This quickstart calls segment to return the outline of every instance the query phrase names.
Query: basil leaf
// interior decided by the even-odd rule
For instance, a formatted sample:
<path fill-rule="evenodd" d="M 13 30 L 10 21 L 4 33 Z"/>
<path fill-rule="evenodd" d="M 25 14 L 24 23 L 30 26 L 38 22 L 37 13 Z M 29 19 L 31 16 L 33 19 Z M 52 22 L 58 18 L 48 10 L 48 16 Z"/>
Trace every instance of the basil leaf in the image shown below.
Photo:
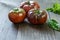
<path fill-rule="evenodd" d="M 48 22 L 48 26 L 54 30 L 60 31 L 60 27 L 59 23 L 55 20 L 54 19 L 50 19 Z"/>
<path fill-rule="evenodd" d="M 45 10 L 52 12 L 54 12 L 56 14 L 60 14 L 60 4 L 58 3 L 54 3 L 52 8 L 48 8 Z"/>

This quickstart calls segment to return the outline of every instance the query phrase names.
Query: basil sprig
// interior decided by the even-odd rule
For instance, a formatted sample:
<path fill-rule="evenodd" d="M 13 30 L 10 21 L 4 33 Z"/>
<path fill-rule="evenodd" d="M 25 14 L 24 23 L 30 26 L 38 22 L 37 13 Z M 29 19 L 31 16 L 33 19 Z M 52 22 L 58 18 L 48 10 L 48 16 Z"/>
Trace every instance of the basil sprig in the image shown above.
<path fill-rule="evenodd" d="M 58 3 L 54 3 L 52 8 L 48 8 L 45 10 L 52 12 L 56 14 L 59 14 L 60 16 L 60 4 Z"/>

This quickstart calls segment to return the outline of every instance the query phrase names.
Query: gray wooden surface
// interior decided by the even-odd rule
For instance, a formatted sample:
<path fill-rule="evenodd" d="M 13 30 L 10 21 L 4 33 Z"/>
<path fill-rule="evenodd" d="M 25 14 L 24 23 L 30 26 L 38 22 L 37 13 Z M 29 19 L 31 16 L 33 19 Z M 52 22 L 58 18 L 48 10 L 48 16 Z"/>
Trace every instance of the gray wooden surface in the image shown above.
<path fill-rule="evenodd" d="M 47 24 L 41 25 L 37 25 L 39 26 L 30 24 L 23 22 L 25 23 L 20 24 L 16 24 L 16 25 L 10 22 L 8 18 L 8 14 L 11 9 L 17 7 L 19 7 L 19 4 L 23 1 L 27 1 L 25 0 L 1 0 L 0 3 L 0 40 L 60 40 L 60 32 L 55 31 L 49 28 L 48 28 Z M 57 0 L 33 0 L 36 1 L 40 4 L 41 8 L 41 9 L 45 9 L 46 7 L 50 7 L 52 4 L 53 3 L 57 2 L 55 1 Z M 54 19 L 60 20 L 58 17 L 60 17 L 60 15 L 54 15 L 52 12 L 51 17 L 52 18 L 56 18 Z M 60 2 L 59 0 L 57 1 L 59 2 Z"/>

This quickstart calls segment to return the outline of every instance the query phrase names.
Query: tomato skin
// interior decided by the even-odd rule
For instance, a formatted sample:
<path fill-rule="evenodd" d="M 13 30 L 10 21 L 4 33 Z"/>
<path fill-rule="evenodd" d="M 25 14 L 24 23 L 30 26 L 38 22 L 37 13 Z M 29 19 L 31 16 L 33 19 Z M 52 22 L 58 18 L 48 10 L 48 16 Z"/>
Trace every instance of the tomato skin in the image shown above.
<path fill-rule="evenodd" d="M 39 23 L 42 24 L 44 24 L 46 22 L 47 18 L 47 13 L 46 16 L 40 19 Z"/>
<path fill-rule="evenodd" d="M 31 9 L 35 8 L 39 9 L 40 7 L 38 3 L 33 1 L 24 1 L 26 2 L 22 2 L 20 6 L 20 8 L 22 8 L 27 12 Z M 29 3 L 28 4 L 28 2 L 29 2 Z"/>
<path fill-rule="evenodd" d="M 23 8 L 27 13 L 31 8 L 29 5 L 24 5 Z"/>
<path fill-rule="evenodd" d="M 36 9 L 32 9 L 28 12 L 28 16 L 27 17 L 29 22 L 33 24 L 44 24 L 46 22 L 47 18 L 47 13 L 44 11 L 42 11 L 42 12 L 38 14 L 34 13 L 34 10 Z"/>
<path fill-rule="evenodd" d="M 13 12 L 13 11 L 9 13 L 8 16 L 9 20 L 14 23 L 19 23 L 23 22 L 26 16 L 26 12 L 24 11 L 20 13 L 21 12 Z"/>

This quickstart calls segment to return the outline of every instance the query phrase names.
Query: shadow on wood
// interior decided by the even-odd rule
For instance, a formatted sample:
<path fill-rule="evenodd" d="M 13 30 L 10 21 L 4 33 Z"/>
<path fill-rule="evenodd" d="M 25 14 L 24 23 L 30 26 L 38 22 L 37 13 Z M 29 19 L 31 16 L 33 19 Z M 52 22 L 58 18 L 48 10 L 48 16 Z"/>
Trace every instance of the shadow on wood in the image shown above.
<path fill-rule="evenodd" d="M 19 24 L 16 24 L 12 23 L 12 27 L 16 29 L 17 31 L 19 27 Z"/>
<path fill-rule="evenodd" d="M 46 24 L 37 25 L 29 24 L 30 27 L 36 30 L 45 31 L 50 31 L 48 30 L 52 31 L 52 29 L 50 29 L 48 25 L 45 23 Z"/>

